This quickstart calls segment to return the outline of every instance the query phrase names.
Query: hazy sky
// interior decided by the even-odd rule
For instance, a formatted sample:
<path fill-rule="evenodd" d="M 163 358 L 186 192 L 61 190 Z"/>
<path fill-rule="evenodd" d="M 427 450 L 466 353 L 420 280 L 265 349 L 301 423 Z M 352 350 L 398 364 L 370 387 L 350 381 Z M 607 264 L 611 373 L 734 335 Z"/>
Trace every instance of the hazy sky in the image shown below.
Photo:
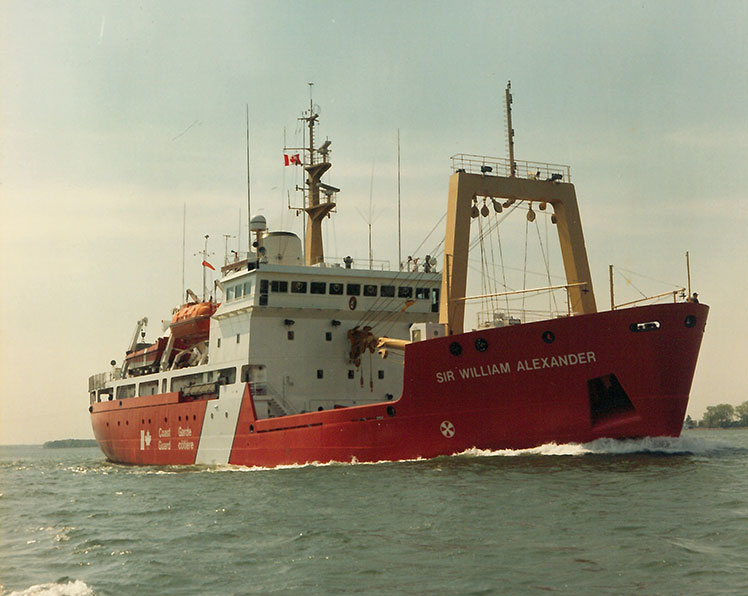
<path fill-rule="evenodd" d="M 213 261 L 223 262 L 224 234 L 237 235 L 246 210 L 245 110 L 249 104 L 252 133 L 252 211 L 266 215 L 271 227 L 301 231 L 300 219 L 284 208 L 296 179 L 281 163 L 285 126 L 288 140 L 295 138 L 297 116 L 308 106 L 310 80 L 321 111 L 321 134 L 332 138 L 334 168 L 329 181 L 342 188 L 336 220 L 326 228 L 327 255 L 367 257 L 364 214 L 373 196 L 375 257 L 396 263 L 396 134 L 401 129 L 404 252 L 409 255 L 444 213 L 451 155 L 459 152 L 505 156 L 503 89 L 512 79 L 517 158 L 570 164 L 580 203 L 599 308 L 607 308 L 608 263 L 651 278 L 685 285 L 685 250 L 691 251 L 693 287 L 712 308 L 688 411 L 699 418 L 708 404 L 748 400 L 742 370 L 748 360 L 747 272 L 748 107 L 748 2 L 469 2 L 125 2 L 4 0 L 0 5 L 0 255 L 0 443 L 38 443 L 48 439 L 91 436 L 87 396 L 87 376 L 106 370 L 111 358 L 120 361 L 137 319 L 148 315 L 152 336 L 180 299 L 182 267 L 182 209 L 187 208 L 187 282 L 197 290 L 200 284 L 199 252 L 208 233 Z M 652 295 L 664 289 L 643 279 L 641 288 Z"/>

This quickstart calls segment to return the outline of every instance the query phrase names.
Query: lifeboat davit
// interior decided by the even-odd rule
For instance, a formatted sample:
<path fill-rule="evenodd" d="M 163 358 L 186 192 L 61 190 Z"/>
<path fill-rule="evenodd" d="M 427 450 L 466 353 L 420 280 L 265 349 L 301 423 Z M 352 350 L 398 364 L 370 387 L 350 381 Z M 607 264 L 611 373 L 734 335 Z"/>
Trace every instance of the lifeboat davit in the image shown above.
<path fill-rule="evenodd" d="M 209 338 L 210 318 L 218 308 L 219 303 L 213 302 L 199 302 L 197 303 L 188 303 L 182 306 L 174 315 L 170 324 L 170 330 L 175 339 L 182 340 L 191 344 L 206 340 Z"/>

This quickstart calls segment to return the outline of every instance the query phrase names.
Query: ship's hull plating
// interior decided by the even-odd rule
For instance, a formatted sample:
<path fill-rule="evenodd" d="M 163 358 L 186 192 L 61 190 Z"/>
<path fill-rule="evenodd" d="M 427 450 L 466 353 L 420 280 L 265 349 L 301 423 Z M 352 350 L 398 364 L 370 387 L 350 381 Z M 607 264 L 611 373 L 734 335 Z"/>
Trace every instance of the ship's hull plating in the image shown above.
<path fill-rule="evenodd" d="M 179 392 L 92 404 L 91 413 L 94 433 L 105 455 L 114 462 L 137 464 L 228 464 L 269 467 L 310 462 L 403 460 L 454 454 L 473 448 L 492 450 L 528 448 L 551 442 L 586 442 L 603 437 L 679 436 L 681 430 L 708 311 L 704 304 L 683 303 L 650 306 L 478 331 L 413 343 L 406 347 L 403 394 L 390 402 L 257 420 L 248 385 L 237 385 L 219 398 L 186 400 Z"/>

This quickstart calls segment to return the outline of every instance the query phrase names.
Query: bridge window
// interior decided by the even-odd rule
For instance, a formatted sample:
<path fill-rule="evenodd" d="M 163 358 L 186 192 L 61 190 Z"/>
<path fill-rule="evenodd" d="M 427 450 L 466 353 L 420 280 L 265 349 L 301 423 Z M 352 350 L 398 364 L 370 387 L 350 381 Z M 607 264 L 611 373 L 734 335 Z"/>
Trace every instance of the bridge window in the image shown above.
<path fill-rule="evenodd" d="M 352 296 L 359 296 L 361 292 L 361 285 L 359 284 L 351 284 L 350 282 L 347 286 L 346 291 L 347 295 Z"/>
<path fill-rule="evenodd" d="M 288 281 L 272 280 L 271 283 L 271 292 L 281 292 L 288 293 Z"/>
<path fill-rule="evenodd" d="M 314 282 L 314 281 L 310 283 L 310 294 L 326 294 L 326 282 Z"/>
<path fill-rule="evenodd" d="M 416 288 L 416 299 L 428 299 L 430 296 L 430 289 L 428 288 Z"/>
<path fill-rule="evenodd" d="M 363 289 L 363 295 L 369 297 L 376 297 L 377 295 L 377 287 L 376 285 L 366 284 Z"/>
<path fill-rule="evenodd" d="M 399 286 L 398 289 L 398 297 L 401 298 L 411 298 L 413 294 L 413 288 L 409 286 Z"/>
<path fill-rule="evenodd" d="M 334 295 L 342 295 L 343 293 L 343 284 L 337 283 L 330 283 L 329 288 L 329 294 Z"/>
<path fill-rule="evenodd" d="M 299 281 L 291 281 L 291 293 L 307 293 L 307 282 Z"/>
<path fill-rule="evenodd" d="M 393 285 L 382 285 L 380 289 L 380 296 L 383 297 L 394 297 L 395 295 L 395 286 Z"/>

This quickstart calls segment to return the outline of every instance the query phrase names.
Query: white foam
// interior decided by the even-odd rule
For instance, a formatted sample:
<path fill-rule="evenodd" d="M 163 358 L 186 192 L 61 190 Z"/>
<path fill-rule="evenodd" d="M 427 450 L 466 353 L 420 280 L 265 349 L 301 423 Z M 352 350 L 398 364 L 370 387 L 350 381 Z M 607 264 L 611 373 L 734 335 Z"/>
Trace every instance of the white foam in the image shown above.
<path fill-rule="evenodd" d="M 492 450 L 470 449 L 456 455 L 478 457 L 497 456 L 579 456 L 592 454 L 609 455 L 617 455 L 646 453 L 707 455 L 737 448 L 725 441 L 688 436 L 690 437 L 649 437 L 637 439 L 616 439 L 602 438 L 585 444 L 571 443 L 565 444 L 549 443 L 534 448 L 514 450 L 510 449 L 500 450 Z"/>
<path fill-rule="evenodd" d="M 76 580 L 65 583 L 47 583 L 35 585 L 21 591 L 15 591 L 5 596 L 93 596 L 94 592 L 86 583 L 80 580 Z"/>

